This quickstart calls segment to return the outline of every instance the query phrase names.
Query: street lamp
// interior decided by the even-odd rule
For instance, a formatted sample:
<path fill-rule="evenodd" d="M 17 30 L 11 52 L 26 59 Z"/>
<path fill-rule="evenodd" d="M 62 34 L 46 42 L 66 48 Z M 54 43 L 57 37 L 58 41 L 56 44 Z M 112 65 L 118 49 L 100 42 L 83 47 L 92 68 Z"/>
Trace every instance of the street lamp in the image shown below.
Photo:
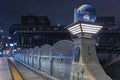
<path fill-rule="evenodd" d="M 79 78 L 78 77 L 82 80 L 111 80 L 104 71 L 102 67 L 99 62 L 98 58 L 97 57 L 95 45 L 96 42 L 94 38 L 92 37 L 95 36 L 99 31 L 100 29 L 101 31 L 102 26 L 96 25 L 94 24 L 96 23 L 84 22 L 79 22 L 81 21 L 74 23 L 67 26 L 65 27 L 74 35 L 78 37 L 72 40 L 74 40 L 75 48 L 78 48 L 76 49 L 74 50 L 73 54 L 74 58 L 72 59 L 74 59 L 72 63 L 72 67 L 70 80 L 73 80 L 73 75 L 77 75 L 77 73 L 81 73 L 79 76 L 74 76 L 75 79 Z M 82 72 L 81 74 L 82 69 L 84 69 L 84 75 Z M 79 51 L 74 51 L 77 50 L 78 50 L 79 47 Z M 79 55 L 76 55 L 77 54 Z"/>

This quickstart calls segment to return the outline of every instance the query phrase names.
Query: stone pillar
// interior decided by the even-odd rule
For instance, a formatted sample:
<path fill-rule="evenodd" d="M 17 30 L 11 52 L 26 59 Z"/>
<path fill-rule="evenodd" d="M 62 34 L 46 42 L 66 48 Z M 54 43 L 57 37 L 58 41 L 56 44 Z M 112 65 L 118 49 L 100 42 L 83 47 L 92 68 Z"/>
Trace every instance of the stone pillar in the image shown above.
<path fill-rule="evenodd" d="M 78 39 L 74 39 L 75 46 L 80 48 L 80 52 L 79 50 L 80 54 L 79 59 L 78 61 L 73 61 L 72 64 L 72 68 L 70 80 L 113 80 L 108 76 L 107 75 L 104 71 L 102 67 L 99 62 L 98 58 L 97 57 L 95 45 L 96 41 L 92 38 L 76 38 Z"/>

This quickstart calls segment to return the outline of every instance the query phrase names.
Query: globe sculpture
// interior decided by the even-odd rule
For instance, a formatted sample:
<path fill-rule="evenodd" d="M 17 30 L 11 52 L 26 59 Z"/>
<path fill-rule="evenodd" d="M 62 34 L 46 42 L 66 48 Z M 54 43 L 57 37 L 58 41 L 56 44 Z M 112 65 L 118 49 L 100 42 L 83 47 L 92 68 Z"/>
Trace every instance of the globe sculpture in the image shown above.
<path fill-rule="evenodd" d="M 96 18 L 96 10 L 90 5 L 83 5 L 81 6 L 77 9 L 76 16 L 77 21 L 92 22 L 95 22 Z"/>

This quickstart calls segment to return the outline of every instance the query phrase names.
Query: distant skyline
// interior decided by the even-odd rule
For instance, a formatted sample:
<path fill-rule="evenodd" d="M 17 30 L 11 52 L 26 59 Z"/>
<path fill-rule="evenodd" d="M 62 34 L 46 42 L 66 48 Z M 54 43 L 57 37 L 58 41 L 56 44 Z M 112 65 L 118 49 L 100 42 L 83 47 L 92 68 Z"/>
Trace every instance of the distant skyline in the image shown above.
<path fill-rule="evenodd" d="M 89 4 L 93 6 L 96 10 L 97 12 L 97 16 L 115 16 L 116 20 L 117 23 L 115 24 L 119 24 L 120 18 L 120 8 L 119 10 L 120 4 L 119 5 L 120 1 L 120 0 L 0 0 L 0 25 L 7 25 L 16 24 L 18 23 L 19 25 L 21 18 L 21 16 L 28 15 L 30 13 L 37 16 L 48 16 L 48 17 L 53 25 L 61 24 L 65 25 L 66 24 L 71 24 L 73 21 L 73 16 L 75 6 L 77 8 L 82 5 L 85 4 Z"/>

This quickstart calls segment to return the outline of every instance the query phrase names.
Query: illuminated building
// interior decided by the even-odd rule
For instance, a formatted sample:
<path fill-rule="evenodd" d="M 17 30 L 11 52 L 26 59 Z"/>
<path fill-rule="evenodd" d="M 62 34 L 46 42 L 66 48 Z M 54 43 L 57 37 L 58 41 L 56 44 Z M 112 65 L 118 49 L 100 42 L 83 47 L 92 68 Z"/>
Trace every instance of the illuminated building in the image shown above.
<path fill-rule="evenodd" d="M 69 39 L 70 39 L 70 36 L 66 29 L 64 29 L 64 26 L 52 26 L 49 20 L 48 21 L 48 17 L 44 16 L 34 16 L 28 15 L 30 16 L 22 16 L 21 23 L 22 24 L 16 24 L 12 25 L 12 27 L 10 29 L 10 34 L 13 38 L 13 41 L 17 43 L 17 47 L 28 48 L 36 46 L 40 46 L 44 44 L 51 44 L 51 45 L 56 42 L 60 40 Z"/>

